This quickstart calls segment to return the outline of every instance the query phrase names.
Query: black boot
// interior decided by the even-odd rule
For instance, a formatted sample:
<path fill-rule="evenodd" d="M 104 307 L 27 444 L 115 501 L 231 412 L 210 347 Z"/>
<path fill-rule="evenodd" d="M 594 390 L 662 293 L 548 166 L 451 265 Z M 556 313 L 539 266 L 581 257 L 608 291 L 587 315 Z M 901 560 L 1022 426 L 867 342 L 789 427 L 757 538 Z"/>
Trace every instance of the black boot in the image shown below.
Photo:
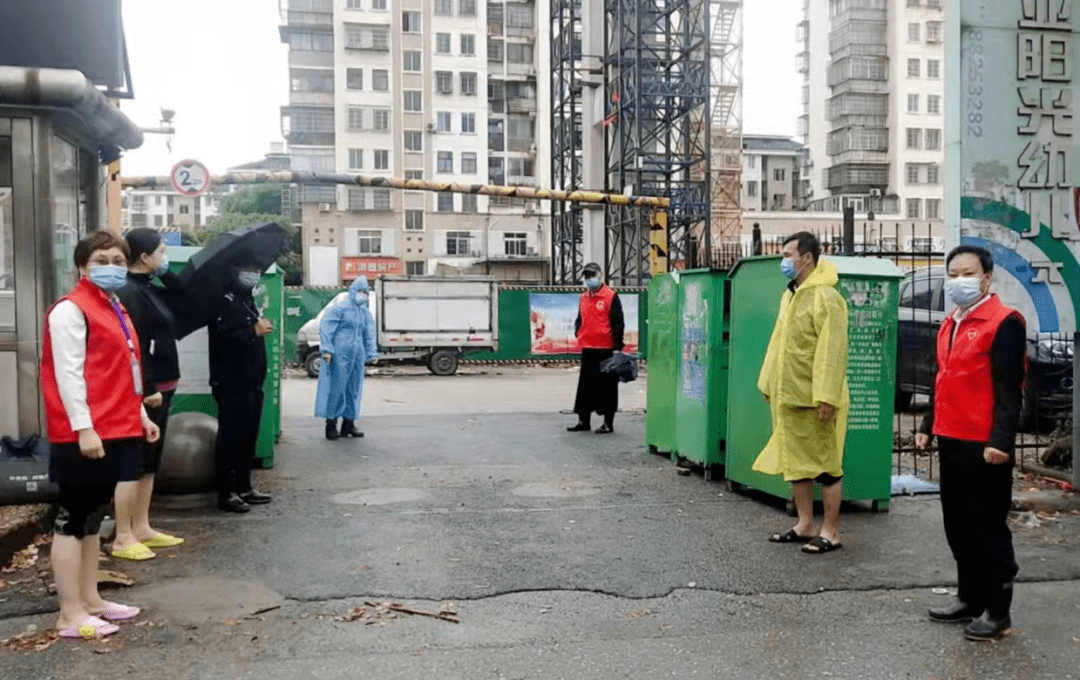
<path fill-rule="evenodd" d="M 937 622 L 950 623 L 966 623 L 971 621 L 983 613 L 984 608 L 964 602 L 958 599 L 949 605 L 939 608 L 933 608 L 928 611 L 928 615 L 930 619 Z"/>
<path fill-rule="evenodd" d="M 353 420 L 343 418 L 340 436 L 345 437 L 349 436 L 354 437 L 362 437 L 364 436 L 363 432 L 356 430 L 355 425 Z"/>
<path fill-rule="evenodd" d="M 337 429 L 337 423 L 336 419 L 327 419 L 326 424 L 325 435 L 328 440 L 335 440 L 340 436 Z"/>
<path fill-rule="evenodd" d="M 250 506 L 241 499 L 239 495 L 234 492 L 226 496 L 219 496 L 218 503 L 218 508 L 223 511 L 237 513 L 246 513 L 250 511 Z"/>
<path fill-rule="evenodd" d="M 992 588 L 986 610 L 982 615 L 966 627 L 964 633 L 967 639 L 977 641 L 991 641 L 1000 640 L 1010 635 L 1011 631 L 1011 620 L 1010 613 L 1013 594 L 1013 585 L 1011 581 Z"/>
<path fill-rule="evenodd" d="M 579 422 L 575 426 L 567 428 L 567 432 L 587 432 L 591 430 L 589 419 L 585 418 L 579 418 Z"/>

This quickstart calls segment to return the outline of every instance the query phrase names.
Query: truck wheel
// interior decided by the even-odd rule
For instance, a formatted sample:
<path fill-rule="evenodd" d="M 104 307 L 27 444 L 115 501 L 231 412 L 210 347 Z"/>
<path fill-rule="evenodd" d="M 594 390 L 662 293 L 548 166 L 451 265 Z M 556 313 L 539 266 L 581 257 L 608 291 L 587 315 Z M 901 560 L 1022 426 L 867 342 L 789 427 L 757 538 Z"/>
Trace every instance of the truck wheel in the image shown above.
<path fill-rule="evenodd" d="M 312 349 L 306 356 L 304 363 L 304 367 L 309 377 L 318 379 L 322 360 L 320 352 L 318 349 Z"/>
<path fill-rule="evenodd" d="M 449 376 L 455 374 L 458 368 L 459 361 L 456 353 L 449 350 L 439 350 L 430 356 L 428 363 L 429 370 L 434 374 L 440 376 Z"/>

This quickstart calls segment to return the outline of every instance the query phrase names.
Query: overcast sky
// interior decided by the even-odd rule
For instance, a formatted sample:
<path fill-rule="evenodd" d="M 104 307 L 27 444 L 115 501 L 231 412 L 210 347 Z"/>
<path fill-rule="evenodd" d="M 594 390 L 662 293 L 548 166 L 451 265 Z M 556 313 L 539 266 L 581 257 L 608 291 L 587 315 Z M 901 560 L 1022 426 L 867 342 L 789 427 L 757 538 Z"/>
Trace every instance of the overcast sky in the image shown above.
<path fill-rule="evenodd" d="M 278 0 L 123 0 L 123 13 L 135 99 L 121 103 L 123 111 L 141 127 L 158 127 L 161 107 L 176 110 L 171 154 L 162 135 L 148 134 L 142 147 L 125 155 L 122 165 L 123 175 L 166 174 L 175 162 L 189 157 L 204 162 L 213 173 L 224 172 L 227 167 L 262 158 L 272 141 L 280 141 L 280 107 L 288 101 L 287 48 L 278 37 Z M 794 135 L 801 79 L 795 70 L 795 31 L 802 5 L 796 0 L 745 0 L 743 133 Z"/>

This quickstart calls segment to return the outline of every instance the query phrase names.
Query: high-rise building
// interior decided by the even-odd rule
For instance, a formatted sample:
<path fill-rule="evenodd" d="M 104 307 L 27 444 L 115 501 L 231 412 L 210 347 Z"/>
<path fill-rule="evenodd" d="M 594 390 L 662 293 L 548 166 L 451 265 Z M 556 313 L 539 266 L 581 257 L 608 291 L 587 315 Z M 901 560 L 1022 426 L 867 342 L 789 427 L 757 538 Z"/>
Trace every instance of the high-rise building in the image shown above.
<path fill-rule="evenodd" d="M 803 114 L 799 120 L 799 133 L 806 146 L 797 203 L 812 210 L 835 211 L 853 205 L 857 212 L 873 211 L 914 220 L 938 220 L 942 218 L 943 178 L 944 0 L 804 0 L 804 17 L 798 28 L 798 68 L 804 75 L 802 94 Z"/>
<path fill-rule="evenodd" d="M 282 123 L 293 170 L 350 173 L 467 184 L 535 186 L 550 175 L 550 158 L 537 142 L 549 138 L 548 91 L 547 50 L 537 33 L 545 27 L 546 1 L 412 0 L 282 0 L 281 39 L 289 44 L 290 104 L 282 109 Z M 542 281 L 548 278 L 548 207 L 537 202 L 481 195 L 401 191 L 381 188 L 309 185 L 298 188 L 308 282 L 329 283 L 377 273 L 440 274 L 491 274 L 502 280 Z"/>

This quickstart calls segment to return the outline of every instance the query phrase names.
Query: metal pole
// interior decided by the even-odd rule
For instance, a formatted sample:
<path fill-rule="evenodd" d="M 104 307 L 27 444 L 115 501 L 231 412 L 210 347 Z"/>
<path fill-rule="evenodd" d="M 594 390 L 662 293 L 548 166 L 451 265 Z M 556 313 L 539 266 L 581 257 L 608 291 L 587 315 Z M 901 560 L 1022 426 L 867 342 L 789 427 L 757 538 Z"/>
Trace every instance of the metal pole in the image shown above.
<path fill-rule="evenodd" d="M 1074 492 L 1080 492 L 1080 430 L 1077 426 L 1077 420 L 1080 415 L 1080 330 L 1074 332 L 1073 375 L 1073 408 L 1072 431 L 1072 456 L 1073 478 L 1072 484 Z"/>
<path fill-rule="evenodd" d="M 842 237 L 844 254 L 849 255 L 854 254 L 855 220 L 855 211 L 853 206 L 845 206 L 843 212 L 843 230 Z"/>

